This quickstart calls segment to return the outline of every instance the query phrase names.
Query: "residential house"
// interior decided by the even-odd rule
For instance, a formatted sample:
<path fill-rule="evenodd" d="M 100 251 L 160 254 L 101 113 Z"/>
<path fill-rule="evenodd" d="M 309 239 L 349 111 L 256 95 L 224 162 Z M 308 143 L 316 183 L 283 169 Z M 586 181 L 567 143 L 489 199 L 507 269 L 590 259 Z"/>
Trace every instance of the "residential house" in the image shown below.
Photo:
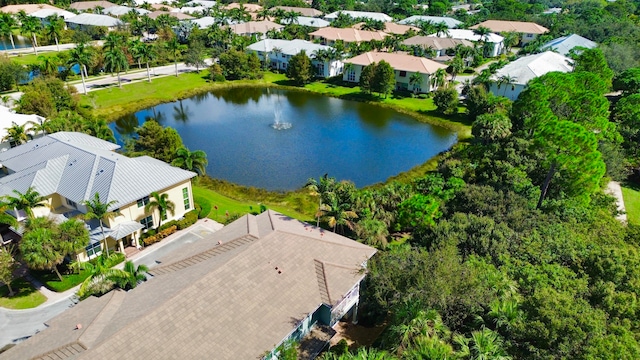
<path fill-rule="evenodd" d="M 507 97 L 512 100 L 517 99 L 519 95 L 526 87 L 529 81 L 550 72 L 571 72 L 573 69 L 573 61 L 569 58 L 557 53 L 550 51 L 545 52 L 520 58 L 508 64 L 496 72 L 492 77 L 493 82 L 490 86 L 490 91 L 495 95 Z M 510 79 L 508 83 L 504 81 Z"/>
<path fill-rule="evenodd" d="M 107 237 L 108 246 L 123 252 L 127 246 L 140 247 L 139 238 L 142 231 L 157 226 L 161 215 L 164 222 L 179 219 L 194 208 L 191 180 L 196 174 L 167 164 L 147 156 L 130 158 L 115 152 L 121 146 L 82 133 L 68 132 L 60 132 L 44 136 L 0 153 L 2 172 L 0 179 L 0 196 L 13 195 L 14 190 L 24 194 L 30 186 L 46 198 L 46 206 L 32 209 L 36 216 L 46 216 L 56 220 L 68 218 L 87 213 L 87 207 L 82 203 L 93 198 L 97 192 L 103 203 L 115 202 L 108 210 L 118 213 L 113 219 L 104 219 L 104 234 L 97 222 L 89 223 L 91 243 L 80 256 L 80 260 L 87 260 L 102 252 L 104 244 L 103 237 Z M 168 199 L 176 205 L 174 213 L 145 212 L 145 205 L 149 203 L 152 191 L 168 195 Z M 19 221 L 25 218 L 24 211 L 10 211 Z"/>
<path fill-rule="evenodd" d="M 97 14 L 87 13 L 82 13 L 65 21 L 68 27 L 72 29 L 76 29 L 85 30 L 91 27 L 106 27 L 110 31 L 116 30 L 120 26 L 124 25 L 124 23 L 118 19 L 110 16 Z"/>
<path fill-rule="evenodd" d="M 291 21 L 285 18 L 281 19 L 280 23 L 285 25 L 291 22 L 298 25 L 317 28 L 321 28 L 330 26 L 329 22 L 320 18 L 302 16 L 298 16 L 295 20 Z"/>
<path fill-rule="evenodd" d="M 64 10 L 48 4 L 42 4 L 25 4 L 7 5 L 0 8 L 0 12 L 4 13 L 13 14 L 15 15 L 21 11 L 24 11 L 28 16 L 35 12 L 40 10 L 47 9 L 58 11 L 64 11 Z"/>
<path fill-rule="evenodd" d="M 38 115 L 32 114 L 29 115 L 16 113 L 12 110 L 4 106 L 0 106 L 0 151 L 5 151 L 12 147 L 19 145 L 7 137 L 8 135 L 7 129 L 15 125 L 24 126 L 26 131 L 29 132 L 33 124 L 41 124 L 46 119 Z"/>
<path fill-rule="evenodd" d="M 440 35 L 434 34 L 428 35 L 432 37 L 448 38 L 471 41 L 475 43 L 480 42 L 484 42 L 490 46 L 484 56 L 491 57 L 496 57 L 505 51 L 504 42 L 504 38 L 501 36 L 494 33 L 490 33 L 485 36 L 481 36 L 475 33 L 471 30 L 463 29 L 450 29 L 445 33 L 441 33 Z"/>
<path fill-rule="evenodd" d="M 563 55 L 568 56 L 572 50 L 576 49 L 577 52 L 579 48 L 590 49 L 597 47 L 597 43 L 594 42 L 588 39 L 576 34 L 571 34 L 571 35 L 560 37 L 550 41 L 540 47 L 543 49 L 547 49 L 558 52 Z"/>
<path fill-rule="evenodd" d="M 364 67 L 373 63 L 377 63 L 384 60 L 395 70 L 396 90 L 404 90 L 413 91 L 419 93 L 427 93 L 432 90 L 430 77 L 439 69 L 446 69 L 447 66 L 425 58 L 408 55 L 400 53 L 372 52 L 368 52 L 352 58 L 344 60 L 345 64 L 351 64 L 350 68 L 343 73 L 343 80 L 354 83 L 359 83 L 361 74 Z M 418 73 L 422 76 L 422 81 L 416 84 L 412 84 L 410 80 L 414 73 Z"/>
<path fill-rule="evenodd" d="M 271 67 L 277 70 L 286 71 L 289 59 L 304 50 L 307 56 L 311 58 L 312 64 L 317 71 L 316 75 L 323 78 L 339 75 L 343 69 L 343 64 L 339 59 L 325 60 L 318 60 L 315 55 L 316 51 L 325 50 L 333 50 L 328 46 L 317 44 L 307 41 L 298 39 L 294 40 L 264 39 L 247 47 L 247 50 L 256 52 L 261 61 L 268 61 Z"/>
<path fill-rule="evenodd" d="M 160 15 L 164 15 L 165 14 L 175 18 L 179 20 L 190 20 L 195 19 L 194 17 L 189 15 L 174 11 L 176 9 L 171 9 L 170 11 L 156 10 L 152 12 L 147 14 L 151 19 L 157 19 Z"/>
<path fill-rule="evenodd" d="M 276 6 L 270 9 L 272 12 L 280 9 L 286 12 L 295 12 L 301 14 L 301 16 L 310 17 L 319 17 L 323 15 L 323 14 L 324 13 L 319 10 L 312 8 L 297 7 L 285 6 Z"/>
<path fill-rule="evenodd" d="M 103 14 L 118 17 L 125 15 L 129 13 L 133 10 L 139 15 L 143 15 L 148 14 L 151 12 L 149 10 L 138 8 L 136 8 L 125 6 L 116 5 L 105 9 L 102 12 Z"/>
<path fill-rule="evenodd" d="M 434 24 L 441 23 L 446 24 L 448 28 L 458 28 L 462 23 L 462 22 L 453 18 L 448 17 L 430 16 L 426 16 L 414 15 L 416 16 L 411 16 L 402 20 L 398 21 L 398 24 L 409 25 L 418 25 L 423 22 L 429 22 Z"/>
<path fill-rule="evenodd" d="M 107 1 L 102 0 L 98 1 L 83 1 L 75 2 L 70 4 L 69 8 L 80 12 L 84 12 L 96 9 L 97 8 L 105 9 L 118 5 Z"/>
<path fill-rule="evenodd" d="M 261 21 L 251 21 L 242 23 L 230 25 L 225 26 L 229 28 L 237 35 L 252 36 L 256 36 L 261 39 L 265 38 L 268 31 L 272 30 L 277 31 L 281 31 L 285 26 L 266 20 Z"/>
<path fill-rule="evenodd" d="M 92 359 L 163 359 L 170 358 L 227 360 L 250 359 L 276 359 L 278 346 L 289 340 L 300 341 L 301 347 L 313 341 L 318 345 L 311 358 L 326 346 L 335 332 L 332 328 L 343 318 L 356 318 L 360 294 L 360 284 L 365 277 L 367 262 L 377 252 L 374 248 L 272 211 L 268 210 L 259 215 L 246 215 L 217 231 L 198 230 L 201 238 L 158 260 L 160 264 L 149 271 L 154 278 L 129 291 L 115 290 L 100 297 L 90 297 L 47 322 L 47 328 L 3 353 L 3 359 L 59 358 Z"/>
<path fill-rule="evenodd" d="M 216 1 L 206 0 L 191 0 L 190 2 L 186 3 L 186 6 L 191 6 L 195 7 L 196 6 L 200 6 L 208 8 L 212 8 L 216 6 L 217 2 Z"/>
<path fill-rule="evenodd" d="M 415 46 L 419 46 L 427 50 L 431 50 L 435 52 L 433 60 L 440 62 L 445 62 L 451 59 L 455 54 L 455 48 L 459 45 L 468 47 L 472 47 L 475 45 L 470 41 L 463 39 L 443 38 L 431 36 L 422 36 L 418 35 L 407 39 L 402 42 L 402 44 L 410 47 Z"/>
<path fill-rule="evenodd" d="M 470 27 L 470 29 L 476 29 L 482 26 L 489 29 L 493 32 L 500 34 L 508 32 L 517 33 L 522 33 L 521 43 L 526 44 L 534 40 L 538 35 L 543 34 L 549 31 L 548 29 L 533 22 L 510 21 L 498 20 L 488 20 Z"/>
<path fill-rule="evenodd" d="M 371 20 L 385 22 L 392 22 L 393 18 L 387 14 L 376 12 L 354 11 L 346 11 L 340 10 L 324 16 L 325 19 L 331 22 L 337 18 L 340 13 L 347 15 L 354 19 Z"/>
<path fill-rule="evenodd" d="M 342 40 L 345 44 L 352 43 L 368 42 L 373 40 L 382 41 L 389 35 L 381 31 L 371 31 L 359 30 L 351 28 L 344 28 L 324 27 L 309 34 L 312 40 L 320 41 L 322 44 L 331 46 L 334 45 L 337 40 Z"/>
<path fill-rule="evenodd" d="M 231 3 L 224 7 L 225 10 L 237 9 L 242 7 L 243 8 L 250 13 L 256 13 L 262 10 L 264 8 L 263 7 L 257 4 L 245 3 L 242 4 L 238 3 Z"/>
<path fill-rule="evenodd" d="M 415 32 L 419 31 L 420 29 L 416 27 L 408 25 L 403 25 L 391 22 L 386 22 L 382 31 L 388 34 L 404 35 L 411 30 Z M 365 23 L 358 23 L 352 27 L 356 29 L 361 30 Z"/>
<path fill-rule="evenodd" d="M 45 8 L 47 9 L 41 9 L 30 14 L 32 16 L 40 19 L 40 20 L 43 25 L 47 25 L 48 23 L 47 19 L 49 16 L 56 15 L 63 18 L 65 20 L 69 19 L 76 16 L 77 14 L 64 10 L 58 9 L 51 9 Z"/>

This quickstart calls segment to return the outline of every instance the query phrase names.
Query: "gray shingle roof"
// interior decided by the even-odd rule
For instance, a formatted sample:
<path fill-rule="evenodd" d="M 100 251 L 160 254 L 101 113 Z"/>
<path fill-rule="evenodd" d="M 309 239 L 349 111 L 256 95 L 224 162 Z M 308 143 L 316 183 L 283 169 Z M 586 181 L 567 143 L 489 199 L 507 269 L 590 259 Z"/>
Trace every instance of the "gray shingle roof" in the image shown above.
<path fill-rule="evenodd" d="M 150 157 L 130 158 L 114 152 L 120 146 L 82 133 L 60 132 L 42 137 L 22 145 L 0 153 L 0 164 L 10 170 L 8 175 L 0 178 L 0 196 L 10 194 L 14 190 L 25 192 L 31 185 L 44 196 L 56 193 L 77 203 L 90 199 L 97 192 L 103 202 L 117 201 L 113 209 L 129 204 L 153 192 L 165 189 L 195 177 L 195 173 L 177 168 Z"/>
<path fill-rule="evenodd" d="M 416 16 L 411 16 L 402 20 L 398 21 L 399 24 L 409 25 L 409 24 L 413 25 L 417 25 L 421 22 L 430 22 L 435 24 L 440 23 L 445 23 L 448 28 L 456 28 L 460 26 L 462 22 L 453 18 L 448 17 L 430 16 L 426 16 L 414 15 Z"/>
<path fill-rule="evenodd" d="M 32 358 L 71 344 L 80 343 L 86 350 L 72 357 L 83 359 L 209 359 L 257 359 L 286 337 L 298 322 L 325 302 L 335 306 L 364 275 L 359 272 L 364 261 L 374 255 L 375 249 L 268 210 L 257 216 L 247 215 L 220 230 L 182 248 L 168 257 L 161 259 L 163 271 L 157 271 L 154 278 L 129 292 L 114 291 L 101 297 L 88 299 L 50 321 L 49 328 L 2 354 L 8 359 Z M 83 324 L 81 330 L 73 330 L 77 323 Z"/>

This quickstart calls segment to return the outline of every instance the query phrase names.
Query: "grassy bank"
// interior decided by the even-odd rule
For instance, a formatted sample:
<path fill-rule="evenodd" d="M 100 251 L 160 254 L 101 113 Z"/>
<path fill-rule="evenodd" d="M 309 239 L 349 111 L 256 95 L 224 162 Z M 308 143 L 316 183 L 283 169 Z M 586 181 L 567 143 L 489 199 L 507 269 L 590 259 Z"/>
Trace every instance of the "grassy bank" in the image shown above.
<path fill-rule="evenodd" d="M 626 185 L 622 185 L 622 192 L 626 210 L 627 216 L 627 221 L 631 224 L 636 225 L 640 225 L 640 190 L 636 188 Z"/>
<path fill-rule="evenodd" d="M 6 285 L 0 287 L 0 307 L 11 309 L 27 309 L 36 307 L 45 302 L 47 299 L 43 294 L 38 291 L 27 281 L 23 278 L 14 280 L 11 284 L 14 292 L 14 296 L 8 298 L 8 289 Z"/>

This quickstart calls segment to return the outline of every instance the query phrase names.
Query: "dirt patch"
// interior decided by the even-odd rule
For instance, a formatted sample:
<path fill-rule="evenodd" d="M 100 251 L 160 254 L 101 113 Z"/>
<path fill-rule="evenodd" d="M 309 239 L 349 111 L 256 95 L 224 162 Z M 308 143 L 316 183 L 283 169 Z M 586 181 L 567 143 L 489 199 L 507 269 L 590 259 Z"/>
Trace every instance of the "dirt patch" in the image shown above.
<path fill-rule="evenodd" d="M 349 321 L 341 321 L 333 327 L 337 333 L 331 340 L 330 346 L 335 346 L 341 339 L 345 339 L 349 345 L 350 349 L 355 349 L 364 346 L 371 346 L 377 339 L 386 327 L 388 324 L 385 322 L 381 324 L 370 327 L 354 324 Z"/>

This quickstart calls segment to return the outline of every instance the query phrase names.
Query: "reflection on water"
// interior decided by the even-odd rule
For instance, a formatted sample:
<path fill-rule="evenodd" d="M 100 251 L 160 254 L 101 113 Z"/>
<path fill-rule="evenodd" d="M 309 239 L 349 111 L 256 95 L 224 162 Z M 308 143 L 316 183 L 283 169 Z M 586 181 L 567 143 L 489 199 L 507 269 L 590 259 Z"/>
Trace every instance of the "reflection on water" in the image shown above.
<path fill-rule="evenodd" d="M 373 184 L 423 163 L 438 153 L 451 147 L 456 141 L 456 135 L 448 130 L 417 122 L 412 118 L 385 108 L 303 92 L 292 92 L 263 88 L 234 88 L 200 95 L 172 103 L 159 105 L 119 119 L 112 126 L 119 140 L 145 121 L 152 118 L 165 126 L 170 126 L 178 130 L 187 148 L 204 150 L 208 155 L 207 173 L 213 177 L 225 179 L 239 184 L 275 190 L 290 190 L 303 186 L 307 179 L 327 173 L 340 179 L 353 180 L 358 187 Z M 271 126 L 277 120 L 293 124 L 291 128 L 281 131 L 274 130 Z"/>
<path fill-rule="evenodd" d="M 19 49 L 23 48 L 30 47 L 32 46 L 30 41 L 26 37 L 14 35 L 14 39 L 15 49 Z M 4 37 L 0 37 L 0 50 L 13 50 L 12 43 L 11 45 L 11 41 L 8 37 L 6 38 Z"/>

